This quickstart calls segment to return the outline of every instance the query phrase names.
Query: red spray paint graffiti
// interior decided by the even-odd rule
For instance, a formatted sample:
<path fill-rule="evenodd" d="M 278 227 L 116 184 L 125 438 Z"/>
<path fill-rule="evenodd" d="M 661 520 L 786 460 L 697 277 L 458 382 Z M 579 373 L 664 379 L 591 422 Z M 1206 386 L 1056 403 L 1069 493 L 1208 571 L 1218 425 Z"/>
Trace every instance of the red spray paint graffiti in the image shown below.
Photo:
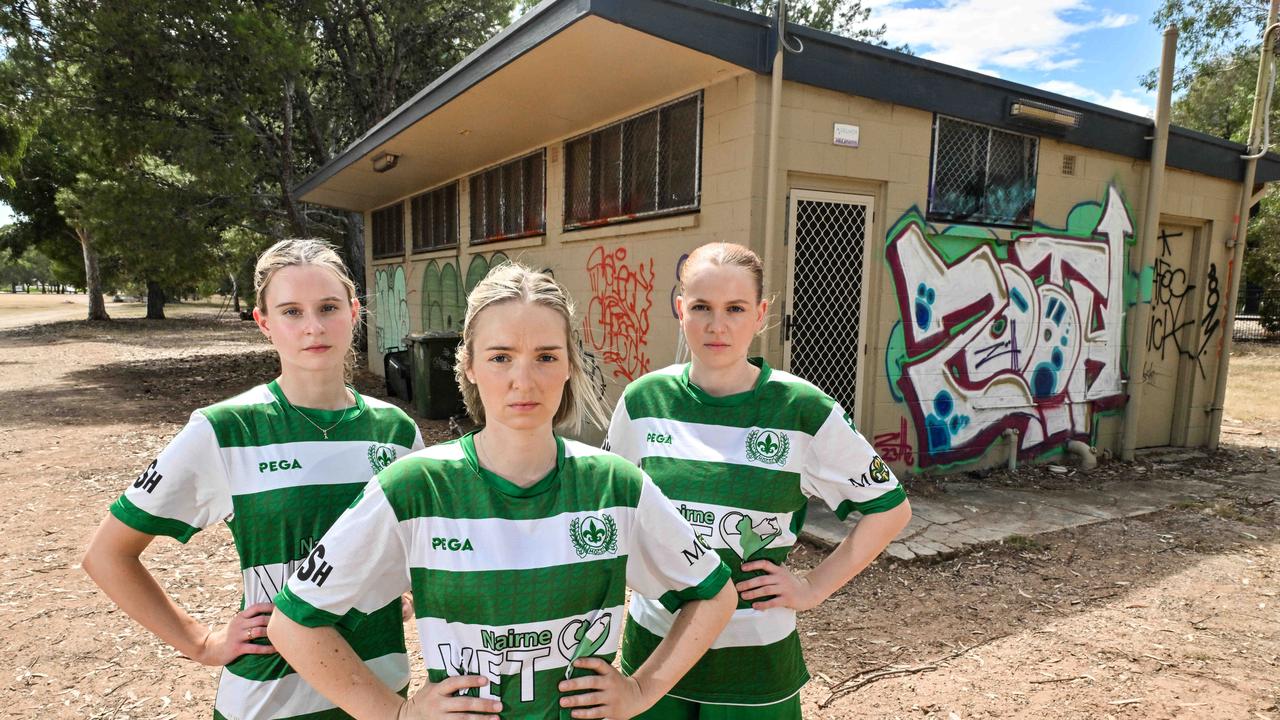
<path fill-rule="evenodd" d="M 914 455 L 909 440 L 906 417 L 902 417 L 900 421 L 899 431 L 875 435 L 873 443 L 876 451 L 886 462 L 901 462 L 910 467 L 914 464 Z"/>
<path fill-rule="evenodd" d="M 598 245 L 591 254 L 587 266 L 592 296 L 584 322 L 584 336 L 593 349 L 600 352 L 605 361 L 614 365 L 613 376 L 632 380 L 649 371 L 650 361 L 645 351 L 650 324 L 649 319 L 655 277 L 652 257 L 647 264 L 642 260 L 632 268 L 626 264 L 627 251 L 624 247 L 610 250 Z"/>

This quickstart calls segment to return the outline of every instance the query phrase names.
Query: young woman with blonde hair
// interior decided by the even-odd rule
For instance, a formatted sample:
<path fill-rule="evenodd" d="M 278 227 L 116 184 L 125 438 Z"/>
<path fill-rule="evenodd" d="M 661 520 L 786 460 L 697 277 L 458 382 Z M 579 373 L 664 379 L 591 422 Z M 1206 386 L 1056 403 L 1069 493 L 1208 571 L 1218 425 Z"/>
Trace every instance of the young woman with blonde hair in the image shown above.
<path fill-rule="evenodd" d="M 299 571 L 277 599 L 278 609 L 269 626 L 274 643 L 313 685 L 357 718 L 510 717 L 630 718 L 658 701 L 703 652 L 732 612 L 733 590 L 727 586 L 728 570 L 713 553 L 706 552 L 675 508 L 640 470 L 613 454 L 557 436 L 556 431 L 577 431 L 584 416 L 603 424 L 604 414 L 584 368 L 584 355 L 573 334 L 572 307 L 562 288 L 548 275 L 514 264 L 499 265 L 470 292 L 456 371 L 468 411 L 482 429 L 459 439 L 421 451 L 383 471 L 317 546 L 317 558 L 333 568 L 322 585 Z M 339 632 L 359 624 L 362 614 L 395 598 L 411 586 L 429 684 L 407 701 L 370 680 Z M 662 643 L 626 678 L 610 665 L 620 639 L 625 586 L 629 586 L 682 613 Z"/>
<path fill-rule="evenodd" d="M 676 308 L 692 362 L 652 372 L 629 384 L 615 410 L 607 437 L 610 450 L 638 464 L 679 508 L 704 541 L 730 568 L 740 598 L 731 620 L 703 658 L 644 719 L 713 718 L 788 720 L 800 717 L 799 689 L 808 679 L 796 630 L 796 613 L 818 605 L 872 562 L 910 519 L 910 509 L 902 488 L 838 403 L 807 381 L 769 367 L 761 358 L 747 358 L 751 342 L 764 326 L 768 304 L 764 297 L 762 264 L 754 252 L 738 244 L 714 243 L 698 247 L 684 263 Z M 864 516 L 836 550 L 804 577 L 796 577 L 784 564 L 802 526 L 809 496 L 819 496 L 842 519 L 855 510 Z M 640 667 L 681 618 L 658 597 L 641 590 L 633 593 L 623 646 L 623 671 Z"/>
<path fill-rule="evenodd" d="M 188 657 L 207 665 L 224 666 L 214 710 L 215 719 L 347 717 L 301 679 L 269 643 L 267 627 L 274 596 L 296 570 L 322 583 L 329 571 L 322 565 L 299 564 L 372 476 L 396 459 L 424 446 L 416 424 L 397 407 L 358 394 L 346 381 L 353 336 L 361 308 L 345 266 L 331 246 L 319 240 L 282 240 L 263 253 L 256 264 L 254 320 L 280 357 L 280 376 L 225 401 L 194 411 L 188 423 L 115 503 L 91 540 L 82 564 L 87 573 L 127 614 Z M 225 627 L 210 628 L 190 616 L 168 596 L 139 558 L 157 534 L 187 542 L 196 532 L 222 522 L 228 525 L 239 556 L 243 580 L 242 608 Z M 399 597 L 369 610 L 360 632 L 347 634 L 358 658 L 389 692 L 406 689 L 409 678 Z"/>

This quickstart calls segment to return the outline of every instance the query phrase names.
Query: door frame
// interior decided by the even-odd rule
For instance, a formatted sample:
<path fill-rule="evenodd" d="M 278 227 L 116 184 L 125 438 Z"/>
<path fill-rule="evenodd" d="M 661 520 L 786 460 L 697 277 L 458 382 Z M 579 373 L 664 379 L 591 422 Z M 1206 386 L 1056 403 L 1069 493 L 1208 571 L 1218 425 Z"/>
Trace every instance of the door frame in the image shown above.
<path fill-rule="evenodd" d="M 867 242 L 873 233 L 875 225 L 875 196 L 868 194 L 825 191 L 792 187 L 787 192 L 787 221 L 784 243 L 786 252 L 785 287 L 781 312 L 782 326 L 779 335 L 781 343 L 781 367 L 786 371 L 791 372 L 791 336 L 790 321 L 794 306 L 796 237 L 798 209 L 800 201 L 813 201 L 864 206 L 863 253 L 859 283 L 859 341 L 863 347 L 855 349 L 855 368 L 854 407 L 844 409 L 862 426 L 862 414 L 865 378 L 861 370 L 865 366 L 871 345 L 866 335 L 869 290 L 871 245 Z"/>

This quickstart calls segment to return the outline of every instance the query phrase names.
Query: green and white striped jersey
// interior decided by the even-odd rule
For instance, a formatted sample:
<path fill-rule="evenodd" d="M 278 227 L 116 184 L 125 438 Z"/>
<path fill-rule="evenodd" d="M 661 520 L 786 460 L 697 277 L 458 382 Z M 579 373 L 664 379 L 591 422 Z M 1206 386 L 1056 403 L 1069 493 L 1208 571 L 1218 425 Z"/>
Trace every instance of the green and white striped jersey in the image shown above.
<path fill-rule="evenodd" d="M 274 381 L 193 413 L 188 423 L 110 509 L 113 515 L 129 526 L 147 534 L 171 536 L 185 543 L 198 531 L 225 520 L 233 535 L 243 575 L 242 607 L 271 600 L 327 530 L 360 493 L 372 475 L 424 445 L 415 423 L 398 407 L 354 393 L 357 405 L 344 413 L 292 407 Z M 294 718 L 323 719 L 349 717 L 302 680 L 278 654 L 241 656 L 223 669 L 213 716 L 229 720 Z M 358 654 L 387 685 L 397 690 L 407 687 L 409 675 L 399 603 L 388 601 L 383 608 L 370 608 L 374 616 L 359 633 L 346 636 Z M 326 440 L 317 426 L 330 429 Z"/>
<path fill-rule="evenodd" d="M 714 597 L 730 575 L 717 556 L 699 544 L 693 531 L 653 482 L 632 464 L 609 452 L 557 437 L 557 468 L 525 489 L 479 467 L 472 435 L 418 452 L 386 469 L 365 489 L 363 498 L 336 523 L 307 562 L 315 571 L 295 573 L 277 599 L 278 610 L 302 625 L 362 628 L 362 616 L 412 588 L 423 657 L 432 683 L 459 674 L 481 674 L 491 681 L 478 694 L 503 701 L 505 718 L 556 717 L 559 706 L 557 683 L 567 676 L 572 659 L 589 656 L 611 660 L 618 650 L 626 585 L 674 612 L 686 601 Z"/>
<path fill-rule="evenodd" d="M 707 547 L 713 549 L 730 568 L 735 583 L 760 573 L 744 573 L 739 567 L 748 560 L 766 559 L 783 565 L 804 523 L 808 495 L 822 498 L 842 520 L 854 510 L 866 514 L 888 510 L 904 501 L 905 493 L 892 473 L 854 426 L 849 416 L 834 400 L 808 382 L 752 358 L 761 369 L 756 387 L 748 392 L 715 398 L 689 382 L 688 365 L 677 365 L 645 375 L 628 386 L 614 411 L 606 447 L 639 465 L 678 507 Z M 792 697 L 808 679 L 799 642 L 794 611 L 780 607 L 758 612 L 742 599 L 728 625 L 701 660 L 674 688 L 670 695 L 702 703 L 753 705 L 769 704 Z M 671 628 L 675 615 L 646 592 L 633 592 L 623 646 L 622 668 L 631 673 L 644 661 Z"/>

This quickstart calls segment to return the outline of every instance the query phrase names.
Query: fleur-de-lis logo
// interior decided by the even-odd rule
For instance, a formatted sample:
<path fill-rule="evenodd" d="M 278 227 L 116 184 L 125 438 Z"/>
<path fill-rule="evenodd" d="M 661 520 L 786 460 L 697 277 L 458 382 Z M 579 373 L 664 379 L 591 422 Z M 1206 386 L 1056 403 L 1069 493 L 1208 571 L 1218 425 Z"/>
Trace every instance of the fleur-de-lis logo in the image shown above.
<path fill-rule="evenodd" d="M 746 455 L 749 460 L 769 464 L 784 465 L 788 456 L 790 443 L 788 435 L 784 432 L 768 429 L 757 429 L 752 430 L 748 435 L 746 443 Z"/>
<path fill-rule="evenodd" d="M 613 518 L 606 513 L 599 516 L 590 516 L 574 518 L 570 524 L 570 539 L 579 558 L 588 555 L 600 555 L 617 552 L 617 525 Z"/>
<path fill-rule="evenodd" d="M 375 474 L 381 471 L 390 465 L 398 458 L 395 449 L 388 445 L 375 443 L 370 445 L 368 452 L 368 459 L 372 469 Z"/>

